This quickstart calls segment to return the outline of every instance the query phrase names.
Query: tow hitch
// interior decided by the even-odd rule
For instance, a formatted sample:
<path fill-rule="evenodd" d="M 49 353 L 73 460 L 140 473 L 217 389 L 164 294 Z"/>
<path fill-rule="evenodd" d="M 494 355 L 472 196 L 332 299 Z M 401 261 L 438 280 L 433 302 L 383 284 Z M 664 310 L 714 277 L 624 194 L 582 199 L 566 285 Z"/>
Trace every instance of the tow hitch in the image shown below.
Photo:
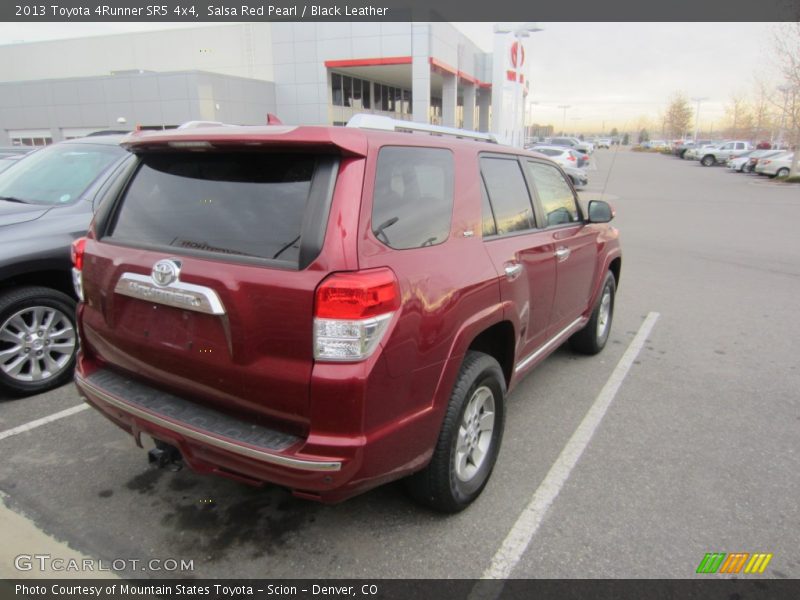
<path fill-rule="evenodd" d="M 160 469 L 166 469 L 170 471 L 178 471 L 182 469 L 183 461 L 180 452 L 176 447 L 159 440 L 155 440 L 156 447 L 148 450 L 148 461 L 152 466 L 153 464 Z"/>

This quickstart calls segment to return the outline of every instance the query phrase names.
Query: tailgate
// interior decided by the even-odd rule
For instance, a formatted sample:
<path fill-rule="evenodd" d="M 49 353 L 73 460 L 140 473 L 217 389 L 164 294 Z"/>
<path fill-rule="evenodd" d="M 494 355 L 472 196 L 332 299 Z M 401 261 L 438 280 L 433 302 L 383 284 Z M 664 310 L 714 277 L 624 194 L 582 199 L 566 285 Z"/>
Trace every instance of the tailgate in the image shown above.
<path fill-rule="evenodd" d="M 263 423 L 284 423 L 291 432 L 305 431 L 308 421 L 308 392 L 313 360 L 312 322 L 315 287 L 329 273 L 314 262 L 322 250 L 340 159 L 331 155 L 225 151 L 205 153 L 171 152 L 144 154 L 121 199 L 95 224 L 97 240 L 88 239 L 83 270 L 85 301 L 81 325 L 88 351 L 109 365 L 189 400 Z"/>

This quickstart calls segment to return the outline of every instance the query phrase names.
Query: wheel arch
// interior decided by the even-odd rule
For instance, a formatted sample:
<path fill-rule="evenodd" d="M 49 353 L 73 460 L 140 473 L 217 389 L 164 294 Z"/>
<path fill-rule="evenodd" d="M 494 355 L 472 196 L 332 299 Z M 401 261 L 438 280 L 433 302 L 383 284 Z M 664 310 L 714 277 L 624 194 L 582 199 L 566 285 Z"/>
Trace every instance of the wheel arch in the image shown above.
<path fill-rule="evenodd" d="M 514 368 L 515 350 L 515 336 L 513 324 L 508 319 L 494 324 L 482 331 L 474 337 L 467 349 L 473 351 L 481 352 L 494 358 L 500 365 L 504 375 L 507 388 L 510 383 Z"/>

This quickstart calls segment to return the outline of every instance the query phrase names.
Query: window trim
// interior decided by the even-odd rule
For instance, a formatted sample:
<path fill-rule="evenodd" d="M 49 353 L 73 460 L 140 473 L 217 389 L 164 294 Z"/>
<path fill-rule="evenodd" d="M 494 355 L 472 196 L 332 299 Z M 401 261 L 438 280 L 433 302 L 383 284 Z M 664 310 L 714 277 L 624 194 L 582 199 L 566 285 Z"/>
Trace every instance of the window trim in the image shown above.
<path fill-rule="evenodd" d="M 534 191 L 531 187 L 526 168 L 521 161 L 527 157 L 521 155 L 491 152 L 480 152 L 478 155 L 479 174 L 481 179 L 481 183 L 485 186 L 487 195 L 492 212 L 495 219 L 495 229 L 497 232 L 496 213 L 484 176 L 481 166 L 481 159 L 486 158 L 501 159 L 515 161 L 523 175 L 523 179 L 527 188 L 533 216 L 534 224 L 532 228 L 523 229 L 505 233 L 499 233 L 489 236 L 483 237 L 484 240 L 489 241 L 497 239 L 529 234 L 533 232 L 542 231 L 540 215 L 534 199 Z"/>

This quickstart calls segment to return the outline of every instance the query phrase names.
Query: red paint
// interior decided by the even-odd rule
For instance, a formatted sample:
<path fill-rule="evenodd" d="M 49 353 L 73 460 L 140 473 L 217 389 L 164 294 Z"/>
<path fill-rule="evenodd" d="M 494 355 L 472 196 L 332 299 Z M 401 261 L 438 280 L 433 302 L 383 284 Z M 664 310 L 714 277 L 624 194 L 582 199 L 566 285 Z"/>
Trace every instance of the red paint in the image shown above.
<path fill-rule="evenodd" d="M 371 58 L 355 59 L 329 60 L 324 63 L 327 68 L 369 67 L 374 66 L 400 65 L 412 63 L 412 56 L 401 56 L 399 57 Z"/>
<path fill-rule="evenodd" d="M 455 75 L 459 78 L 467 82 L 482 88 L 491 88 L 491 83 L 482 82 L 475 77 L 457 69 L 440 60 L 430 56 L 429 62 L 434 69 L 447 73 Z"/>
<path fill-rule="evenodd" d="M 512 66 L 516 69 L 520 68 L 524 65 L 525 57 L 525 50 L 523 45 L 520 42 L 516 41 L 512 43 L 510 50 L 510 57 Z"/>

